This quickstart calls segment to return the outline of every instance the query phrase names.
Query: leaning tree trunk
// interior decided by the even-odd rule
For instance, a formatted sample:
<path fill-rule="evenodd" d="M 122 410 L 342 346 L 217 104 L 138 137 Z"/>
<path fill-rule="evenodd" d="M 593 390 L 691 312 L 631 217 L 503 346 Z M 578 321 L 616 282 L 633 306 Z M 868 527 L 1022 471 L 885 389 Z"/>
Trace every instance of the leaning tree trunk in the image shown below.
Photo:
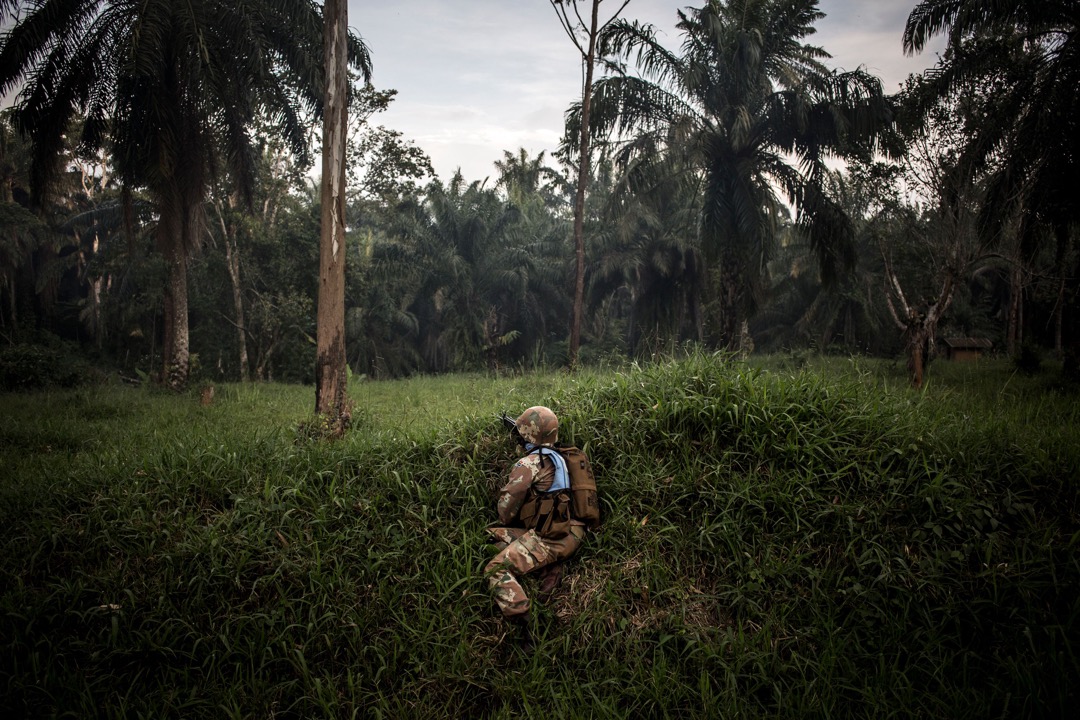
<path fill-rule="evenodd" d="M 320 256 L 320 277 L 317 314 L 316 413 L 325 417 L 331 435 L 342 435 L 350 420 L 347 398 L 347 383 L 344 320 L 345 254 L 345 158 L 347 119 L 347 5 L 345 0 L 326 0 L 324 7 L 324 60 L 326 79 L 323 131 Z"/>

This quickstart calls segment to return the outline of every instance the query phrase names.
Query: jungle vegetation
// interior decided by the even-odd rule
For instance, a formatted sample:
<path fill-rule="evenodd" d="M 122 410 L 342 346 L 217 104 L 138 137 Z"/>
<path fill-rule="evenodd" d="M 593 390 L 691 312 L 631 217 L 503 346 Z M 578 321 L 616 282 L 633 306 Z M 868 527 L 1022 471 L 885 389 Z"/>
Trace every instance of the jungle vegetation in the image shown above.
<path fill-rule="evenodd" d="M 915 0 L 896 41 L 914 53 L 939 34 L 949 41 L 939 63 L 891 96 L 864 70 L 833 74 L 812 35 L 821 15 L 816 0 L 706 0 L 679 13 L 678 47 L 665 47 L 623 2 L 611 23 L 587 23 L 596 75 L 567 114 L 565 141 L 552 153 L 506 148 L 489 178 L 437 177 L 419 145 L 377 121 L 396 93 L 369 83 L 372 60 L 358 38 L 347 38 L 349 82 L 342 392 L 351 427 L 332 433 L 310 414 L 316 367 L 322 196 L 312 165 L 323 112 L 322 13 L 308 0 L 0 0 L 0 91 L 26 90 L 0 117 L 0 668 L 0 713 L 5 717 L 1071 717 L 1080 697 L 1080 456 L 1077 208 L 1071 182 L 1078 147 L 1076 5 L 1073 0 Z M 482 576 L 494 498 L 516 456 L 495 414 L 542 402 L 559 413 L 561 439 L 584 447 L 596 467 L 604 523 L 569 564 L 562 588 L 533 607 L 528 647 L 496 613 Z M 985 338 L 992 356 L 977 363 L 926 363 L 953 337 Z"/>
<path fill-rule="evenodd" d="M 358 38 L 350 38 L 351 83 L 345 287 L 345 359 L 352 374 L 380 378 L 486 369 L 561 366 L 604 359 L 634 359 L 686 343 L 738 352 L 810 351 L 906 358 L 916 385 L 946 337 L 984 337 L 998 354 L 1034 362 L 1053 356 L 1075 375 L 1078 355 L 1076 205 L 1067 188 L 1076 156 L 1076 18 L 1070 4 L 928 0 L 915 5 L 897 41 L 915 53 L 935 34 L 948 37 L 947 50 L 936 65 L 891 96 L 866 71 L 831 72 L 826 49 L 811 44 L 821 13 L 815 1 L 727 0 L 678 11 L 678 48 L 668 48 L 632 17 L 632 4 L 597 31 L 588 143 L 581 143 L 581 105 L 569 107 L 564 145 L 552 154 L 509 147 L 487 178 L 436 177 L 422 148 L 377 120 L 395 93 L 366 83 L 372 60 Z M 190 381 L 269 380 L 314 383 L 320 199 L 311 162 L 321 111 L 321 23 L 314 5 L 202 3 L 186 10 L 170 3 L 2 1 L 0 9 L 15 19 L 0 41 L 0 90 L 23 92 L 0 117 L 0 351 L 7 353 L 5 387 L 31 386 L 70 356 L 127 379 L 155 378 L 179 388 Z M 256 48 L 248 64 L 229 63 L 230 47 Z M 297 32 L 281 32 L 290 17 L 304 17 Z"/>

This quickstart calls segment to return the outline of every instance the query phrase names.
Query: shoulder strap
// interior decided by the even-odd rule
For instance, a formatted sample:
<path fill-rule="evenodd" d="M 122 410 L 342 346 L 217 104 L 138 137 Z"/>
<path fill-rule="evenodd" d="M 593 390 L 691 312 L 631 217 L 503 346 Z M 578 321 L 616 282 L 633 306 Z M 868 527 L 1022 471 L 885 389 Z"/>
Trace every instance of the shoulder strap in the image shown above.
<path fill-rule="evenodd" d="M 528 450 L 530 454 L 535 452 L 542 458 L 549 458 L 555 467 L 555 477 L 550 488 L 545 492 L 557 492 L 563 490 L 569 489 L 570 485 L 567 464 L 562 452 L 554 448 L 539 446 L 534 446 Z"/>

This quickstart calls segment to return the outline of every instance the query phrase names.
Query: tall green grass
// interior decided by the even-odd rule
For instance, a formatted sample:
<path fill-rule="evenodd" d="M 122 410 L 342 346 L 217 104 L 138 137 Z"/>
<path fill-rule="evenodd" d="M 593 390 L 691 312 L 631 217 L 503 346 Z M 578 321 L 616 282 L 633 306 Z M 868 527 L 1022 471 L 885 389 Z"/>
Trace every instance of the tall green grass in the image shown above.
<path fill-rule="evenodd" d="M 208 408 L 195 399 L 117 388 L 0 397 L 0 525 L 0 708 L 7 716 L 178 717 L 406 717 L 1063 716 L 1077 703 L 1079 430 L 1074 395 L 990 365 L 985 379 L 956 377 L 913 394 L 878 364 L 760 370 L 715 356 L 693 355 L 677 362 L 588 375 L 477 376 L 356 384 L 357 428 L 336 444 L 299 440 L 295 427 L 310 414 L 310 388 L 226 385 Z M 493 496 L 515 455 L 493 415 L 546 402 L 561 415 L 563 439 L 587 447 L 597 471 L 606 521 L 573 562 L 557 596 L 535 607 L 528 653 L 498 617 L 480 573 L 491 553 L 482 528 L 493 519 Z"/>

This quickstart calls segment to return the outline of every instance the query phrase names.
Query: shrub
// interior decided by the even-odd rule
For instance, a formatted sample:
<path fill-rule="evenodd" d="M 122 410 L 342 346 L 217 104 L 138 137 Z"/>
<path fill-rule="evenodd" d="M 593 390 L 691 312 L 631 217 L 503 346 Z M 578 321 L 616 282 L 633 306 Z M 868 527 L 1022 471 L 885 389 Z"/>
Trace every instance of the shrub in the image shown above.
<path fill-rule="evenodd" d="M 6 391 L 42 389 L 48 387 L 75 387 L 88 381 L 92 370 L 80 359 L 62 347 L 51 347 L 34 344 L 16 344 L 0 351 L 0 388 Z"/>
<path fill-rule="evenodd" d="M 1013 358 L 1013 363 L 1017 370 L 1026 375 L 1035 375 L 1041 370 L 1042 362 L 1042 358 L 1040 350 L 1034 345 L 1030 343 L 1024 343 L 1017 354 Z"/>

